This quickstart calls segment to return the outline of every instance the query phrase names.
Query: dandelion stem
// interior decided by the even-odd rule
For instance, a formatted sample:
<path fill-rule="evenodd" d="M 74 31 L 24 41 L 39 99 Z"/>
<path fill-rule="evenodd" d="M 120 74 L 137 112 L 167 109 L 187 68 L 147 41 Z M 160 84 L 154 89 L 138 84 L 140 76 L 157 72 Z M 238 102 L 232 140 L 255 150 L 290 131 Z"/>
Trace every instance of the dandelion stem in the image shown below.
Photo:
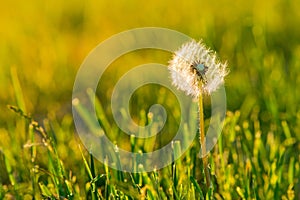
<path fill-rule="evenodd" d="M 206 144 L 205 140 L 204 123 L 204 118 L 203 101 L 203 92 L 204 91 L 200 91 L 198 99 L 199 107 L 199 122 L 200 136 L 199 138 L 202 152 L 202 159 L 204 168 L 204 172 L 206 180 L 206 183 L 207 187 L 210 187 L 210 178 L 208 166 L 208 161 L 206 153 Z M 199 82 L 199 86 L 200 90 L 202 90 L 202 84 L 200 80 Z"/>

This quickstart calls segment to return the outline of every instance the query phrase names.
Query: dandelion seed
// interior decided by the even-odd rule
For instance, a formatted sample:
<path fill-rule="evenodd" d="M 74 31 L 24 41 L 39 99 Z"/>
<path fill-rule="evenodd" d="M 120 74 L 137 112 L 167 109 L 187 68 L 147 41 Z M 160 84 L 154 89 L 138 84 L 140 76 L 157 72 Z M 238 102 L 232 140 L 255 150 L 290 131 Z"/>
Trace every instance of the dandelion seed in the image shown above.
<path fill-rule="evenodd" d="M 185 44 L 175 52 L 173 59 L 169 63 L 169 68 L 173 84 L 179 89 L 194 97 L 198 97 L 200 92 L 204 92 L 210 94 L 219 88 L 220 85 L 224 83 L 224 78 L 227 74 L 227 64 L 218 61 L 216 54 L 210 50 L 201 42 L 197 42 L 193 40 Z"/>

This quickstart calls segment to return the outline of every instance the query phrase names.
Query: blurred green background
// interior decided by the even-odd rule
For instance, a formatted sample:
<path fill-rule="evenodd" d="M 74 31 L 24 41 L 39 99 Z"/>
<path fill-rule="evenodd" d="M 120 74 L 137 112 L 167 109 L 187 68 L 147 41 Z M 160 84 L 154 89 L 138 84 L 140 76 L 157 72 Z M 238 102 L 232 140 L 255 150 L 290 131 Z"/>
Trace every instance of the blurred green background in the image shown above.
<path fill-rule="evenodd" d="M 256 120 L 260 122 L 259 127 L 265 142 L 269 140 L 267 133 L 274 132 L 278 144 L 289 136 L 294 139 L 291 145 L 292 150 L 288 156 L 295 158 L 295 171 L 299 172 L 300 130 L 300 49 L 300 0 L 259 0 L 251 1 L 241 0 L 235 1 L 221 0 L 199 1 L 162 1 L 158 0 L 148 1 L 128 1 L 122 0 L 98 1 L 94 0 L 88 1 L 75 0 L 67 1 L 40 1 L 36 0 L 20 1 L 13 0 L 1 2 L 0 11 L 0 63 L 1 67 L 0 80 L 0 137 L 5 138 L 7 133 L 6 129 L 11 130 L 16 116 L 6 108 L 6 104 L 17 105 L 16 90 L 17 86 L 13 84 L 13 79 L 18 77 L 22 91 L 27 112 L 32 114 L 37 120 L 58 118 L 68 124 L 72 124 L 71 115 L 72 88 L 76 73 L 84 59 L 92 49 L 102 41 L 115 34 L 132 28 L 152 26 L 173 29 L 181 32 L 197 40 L 202 39 L 207 45 L 217 52 L 221 60 L 227 60 L 230 72 L 225 81 L 228 110 L 234 112 L 240 109 L 240 122 L 247 120 Z M 99 98 L 105 102 L 113 83 L 107 80 L 115 81 L 119 75 L 131 67 L 141 63 L 158 61 L 166 64 L 171 55 L 164 53 L 160 55 L 145 51 L 144 54 L 126 58 L 121 61 L 116 61 L 108 71 L 107 76 L 98 94 Z M 281 126 L 282 122 L 288 122 L 290 136 Z M 63 157 L 67 157 L 68 149 L 63 150 Z M 125 67 L 118 67 L 122 61 Z M 6 148 L 4 142 L 1 147 Z M 299 192 L 299 183 L 296 187 Z M 69 135 L 64 139 L 73 137 Z"/>
<path fill-rule="evenodd" d="M 299 64 L 300 48 L 299 43 L 300 25 L 299 1 L 278 1 L 216 1 L 154 1 L 150 2 L 128 1 L 89 1 L 85 2 L 76 0 L 67 2 L 13 1 L 4 1 L 0 9 L 0 40 L 1 48 L 0 99 L 3 104 L 14 104 L 15 100 L 13 87 L 11 81 L 11 68 L 16 70 L 20 80 L 27 108 L 30 113 L 44 115 L 49 112 L 62 113 L 69 111 L 71 99 L 72 88 L 76 73 L 83 60 L 92 49 L 102 41 L 119 32 L 137 27 L 154 26 L 169 28 L 182 32 L 196 39 L 203 38 L 204 42 L 219 54 L 222 60 L 227 60 L 231 71 L 226 81 L 229 109 L 233 110 L 239 108 L 245 100 L 254 101 L 264 107 L 271 107 L 266 109 L 265 120 L 275 117 L 279 117 L 280 113 L 271 113 L 273 103 L 280 107 L 282 112 L 293 113 L 294 119 L 299 108 L 299 100 L 300 96 L 296 87 L 299 83 Z M 0 119 L 4 120 L 7 116 L 7 111 L 3 110 L 0 115 Z"/>

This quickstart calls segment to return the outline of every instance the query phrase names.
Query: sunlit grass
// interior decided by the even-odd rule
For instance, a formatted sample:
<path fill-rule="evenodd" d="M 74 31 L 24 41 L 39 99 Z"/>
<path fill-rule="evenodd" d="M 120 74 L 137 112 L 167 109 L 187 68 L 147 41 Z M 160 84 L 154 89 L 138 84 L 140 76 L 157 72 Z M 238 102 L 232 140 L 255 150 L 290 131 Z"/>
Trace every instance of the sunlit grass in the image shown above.
<path fill-rule="evenodd" d="M 217 1 L 187 1 L 183 2 L 155 1 L 146 5 L 133 1 L 99 1 L 41 2 L 33 0 L 28 2 L 4 1 L 0 8 L 0 61 L 1 65 L 0 82 L 0 198 L 39 199 L 43 197 L 79 199 L 115 198 L 126 199 L 203 199 L 207 196 L 216 199 L 300 199 L 300 178 L 300 95 L 298 85 L 300 85 L 300 30 L 296 27 L 300 24 L 299 1 Z M 211 154 L 209 159 L 213 188 L 209 192 L 205 185 L 202 164 L 198 158 L 199 147 L 196 140 L 190 149 L 178 160 L 168 167 L 149 173 L 134 174 L 116 171 L 97 161 L 85 150 L 75 132 L 71 111 L 71 98 L 73 84 L 77 70 L 88 53 L 100 42 L 121 31 L 142 26 L 160 26 L 180 31 L 198 40 L 202 38 L 212 49 L 216 50 L 221 58 L 228 61 L 231 72 L 226 79 L 227 111 L 223 132 Z M 109 98 L 113 86 L 120 76 L 129 69 L 139 64 L 151 62 L 167 63 L 170 58 L 170 53 L 148 50 L 144 50 L 125 55 L 114 62 L 108 69 L 102 83 L 98 88 L 97 95 L 103 109 L 98 109 L 99 120 L 109 129 L 115 130 L 110 137 L 118 145 L 138 152 L 145 142 L 128 136 L 126 145 L 120 144 L 123 140 L 118 134 L 122 134 L 114 124 L 109 108 Z M 169 92 L 163 88 L 146 86 L 136 92 L 132 100 L 134 104 L 132 108 L 133 116 L 137 123 L 145 124 L 147 119 L 147 108 L 158 100 L 151 93 L 156 89 L 162 96 L 160 100 L 173 115 L 170 120 L 176 121 L 177 103 Z M 165 132 L 171 134 L 178 128 L 168 123 Z M 180 143 L 174 141 L 174 154 L 180 153 Z M 162 137 L 162 143 L 156 144 L 156 140 L 149 141 L 159 146 L 168 142 L 168 137 Z M 209 108 L 205 108 L 205 115 L 209 115 Z M 6 105 L 14 105 L 13 109 L 8 109 Z"/>

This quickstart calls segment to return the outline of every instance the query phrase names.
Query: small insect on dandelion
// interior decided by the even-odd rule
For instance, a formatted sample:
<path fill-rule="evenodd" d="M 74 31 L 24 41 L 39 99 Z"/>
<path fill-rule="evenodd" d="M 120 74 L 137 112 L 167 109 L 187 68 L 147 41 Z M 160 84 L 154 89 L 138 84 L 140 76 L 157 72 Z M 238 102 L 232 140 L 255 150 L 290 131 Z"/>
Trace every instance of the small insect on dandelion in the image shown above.
<path fill-rule="evenodd" d="M 195 63 L 192 64 L 191 67 L 192 72 L 196 72 L 196 75 L 197 73 L 199 79 L 204 83 L 208 83 L 207 82 L 205 78 L 205 74 L 207 71 L 208 67 L 203 64 L 195 62 Z"/>
<path fill-rule="evenodd" d="M 206 150 L 204 128 L 203 95 L 206 94 L 210 95 L 210 94 L 218 89 L 224 82 L 224 78 L 227 74 L 227 64 L 218 61 L 216 54 L 210 50 L 201 42 L 197 42 L 194 40 L 182 45 L 175 53 L 172 60 L 169 63 L 168 67 L 171 74 L 172 82 L 177 88 L 198 99 L 199 107 L 199 131 L 200 135 L 199 139 L 201 147 L 201 152 L 203 163 L 204 172 L 206 180 L 207 187 L 211 187 L 210 180 L 210 175 L 208 166 L 208 162 Z"/>

